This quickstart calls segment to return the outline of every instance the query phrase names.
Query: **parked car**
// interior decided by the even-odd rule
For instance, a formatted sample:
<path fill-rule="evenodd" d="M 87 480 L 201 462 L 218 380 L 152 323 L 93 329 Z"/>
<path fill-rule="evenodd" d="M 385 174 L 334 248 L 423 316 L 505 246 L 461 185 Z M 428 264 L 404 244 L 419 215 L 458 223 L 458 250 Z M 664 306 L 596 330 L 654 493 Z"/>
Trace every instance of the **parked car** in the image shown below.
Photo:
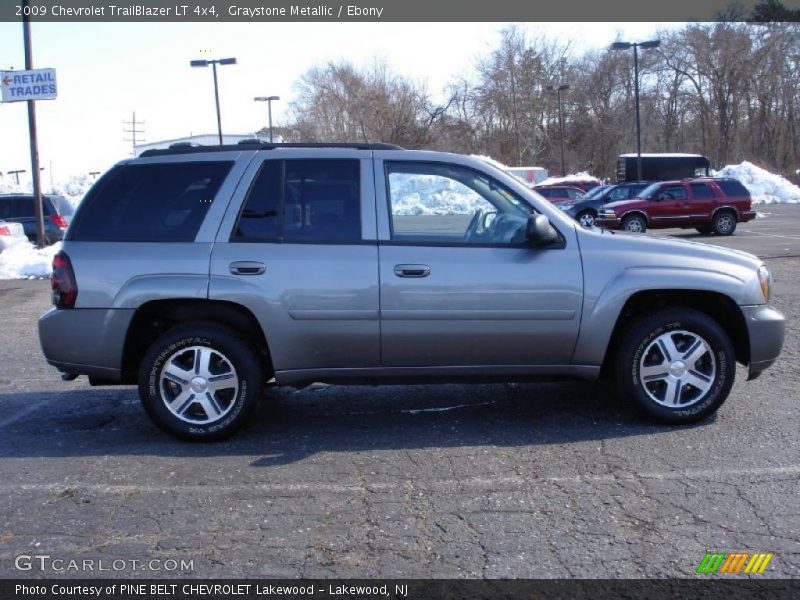
<path fill-rule="evenodd" d="M 578 201 L 561 203 L 558 206 L 577 221 L 584 227 L 594 226 L 599 210 L 608 203 L 634 198 L 651 183 L 648 182 L 635 182 L 596 187 Z"/>
<path fill-rule="evenodd" d="M 518 180 L 477 158 L 369 144 L 321 145 L 254 145 L 155 149 L 115 166 L 100 179 L 83 200 L 52 267 L 53 308 L 39 319 L 40 342 L 47 361 L 70 379 L 86 374 L 92 384 L 137 384 L 143 407 L 159 427 L 176 436 L 197 440 L 222 439 L 249 421 L 266 385 L 303 385 L 313 382 L 362 383 L 577 377 L 595 381 L 604 372 L 615 375 L 621 396 L 654 418 L 671 423 L 689 423 L 713 414 L 725 400 L 734 382 L 736 361 L 745 365 L 754 379 L 780 355 L 784 336 L 784 317 L 770 306 L 771 275 L 760 259 L 747 253 L 672 239 L 614 235 L 581 226 Z"/>
<path fill-rule="evenodd" d="M 22 224 L 26 236 L 33 242 L 37 242 L 37 229 L 34 204 L 34 198 L 32 194 L 1 194 L 0 199 L 0 220 Z M 45 235 L 45 243 L 49 245 L 62 239 L 67 228 L 73 211 L 71 204 L 63 196 L 45 195 L 42 197 Z"/>
<path fill-rule="evenodd" d="M 596 222 L 603 227 L 623 229 L 632 232 L 643 232 L 648 228 L 696 228 L 698 232 L 706 234 L 731 235 L 735 230 L 738 222 L 747 222 L 755 217 L 749 192 L 738 180 L 731 178 L 700 178 L 689 180 L 680 180 L 654 183 L 644 189 L 633 199 L 609 203 L 599 212 Z"/>
<path fill-rule="evenodd" d="M 546 186 L 533 186 L 533 190 L 554 203 L 569 201 L 576 201 L 584 197 L 584 192 L 580 189 L 576 187 L 563 185 L 550 185 Z"/>
<path fill-rule="evenodd" d="M 27 241 L 22 225 L 18 223 L 0 221 L 0 252 L 17 245 L 22 242 Z"/>

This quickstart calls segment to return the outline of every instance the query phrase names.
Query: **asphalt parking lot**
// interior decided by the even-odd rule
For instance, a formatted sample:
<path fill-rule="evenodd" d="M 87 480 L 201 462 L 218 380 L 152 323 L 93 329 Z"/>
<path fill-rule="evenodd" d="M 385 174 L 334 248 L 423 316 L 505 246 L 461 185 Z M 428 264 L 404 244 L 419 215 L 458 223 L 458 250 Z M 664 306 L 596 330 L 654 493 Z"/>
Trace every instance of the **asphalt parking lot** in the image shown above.
<path fill-rule="evenodd" d="M 663 427 L 642 420 L 615 399 L 611 386 L 579 382 L 525 384 L 362 387 L 314 387 L 303 390 L 279 389 L 262 406 L 252 426 L 228 442 L 206 445 L 180 443 L 157 431 L 142 411 L 134 388 L 90 388 L 84 377 L 66 384 L 43 360 L 38 345 L 35 320 L 50 304 L 47 281 L 0 281 L 0 577 L 47 576 L 91 577 L 96 571 L 17 571 L 15 556 L 42 553 L 69 561 L 191 561 L 191 569 L 150 571 L 128 565 L 101 575 L 135 577 L 187 575 L 197 577 L 583 577 L 692 577 L 706 551 L 773 552 L 774 557 L 763 577 L 800 577 L 800 341 L 800 206 L 758 207 L 767 216 L 741 226 L 734 237 L 722 239 L 674 229 L 666 233 L 753 252 L 766 258 L 775 278 L 775 305 L 788 316 L 788 335 L 782 359 L 758 379 L 748 383 L 740 366 L 732 396 L 712 420 L 686 428 Z"/>

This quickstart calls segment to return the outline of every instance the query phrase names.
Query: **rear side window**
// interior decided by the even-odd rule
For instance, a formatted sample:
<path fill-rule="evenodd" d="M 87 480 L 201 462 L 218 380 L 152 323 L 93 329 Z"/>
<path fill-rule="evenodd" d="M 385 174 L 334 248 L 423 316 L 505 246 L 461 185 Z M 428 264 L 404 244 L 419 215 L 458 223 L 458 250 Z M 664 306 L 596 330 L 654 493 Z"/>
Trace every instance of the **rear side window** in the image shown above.
<path fill-rule="evenodd" d="M 89 193 L 82 203 L 76 220 L 70 230 L 69 239 L 81 241 L 178 242 L 193 241 L 210 206 L 233 163 L 227 162 L 168 163 L 120 166 L 107 173 Z"/>
<path fill-rule="evenodd" d="M 695 198 L 711 198 L 715 197 L 715 195 L 708 185 L 703 183 L 692 183 L 691 186 L 692 196 Z"/>
<path fill-rule="evenodd" d="M 717 180 L 716 182 L 726 196 L 741 197 L 749 197 L 749 192 L 742 183 L 737 180 Z"/>
<path fill-rule="evenodd" d="M 352 243 L 361 241 L 360 192 L 360 161 L 353 159 L 286 159 L 288 160 L 265 160 L 249 191 L 231 238 L 232 242 L 255 241 L 325 243 Z"/>

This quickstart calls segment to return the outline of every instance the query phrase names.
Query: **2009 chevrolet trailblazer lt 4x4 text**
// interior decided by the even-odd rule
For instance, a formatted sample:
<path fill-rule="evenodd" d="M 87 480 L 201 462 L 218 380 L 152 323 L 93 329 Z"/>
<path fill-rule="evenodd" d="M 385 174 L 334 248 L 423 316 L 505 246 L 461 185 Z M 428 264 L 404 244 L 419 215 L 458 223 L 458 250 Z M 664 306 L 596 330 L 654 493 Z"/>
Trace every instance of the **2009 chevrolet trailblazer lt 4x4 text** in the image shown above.
<path fill-rule="evenodd" d="M 85 373 L 94 384 L 137 384 L 144 408 L 161 428 L 182 438 L 207 440 L 223 438 L 245 423 L 266 385 L 348 382 L 475 380 L 563 376 L 596 379 L 603 373 L 614 374 L 621 394 L 656 419 L 674 423 L 692 422 L 715 412 L 732 390 L 736 361 L 747 366 L 751 379 L 774 362 L 783 345 L 784 317 L 769 305 L 771 273 L 751 254 L 689 242 L 583 228 L 516 179 L 478 159 L 444 153 L 404 150 L 383 144 L 275 145 L 250 143 L 236 146 L 184 147 L 148 151 L 139 158 L 121 162 L 102 177 L 81 203 L 53 265 L 53 308 L 38 321 L 45 358 L 69 379 Z"/>

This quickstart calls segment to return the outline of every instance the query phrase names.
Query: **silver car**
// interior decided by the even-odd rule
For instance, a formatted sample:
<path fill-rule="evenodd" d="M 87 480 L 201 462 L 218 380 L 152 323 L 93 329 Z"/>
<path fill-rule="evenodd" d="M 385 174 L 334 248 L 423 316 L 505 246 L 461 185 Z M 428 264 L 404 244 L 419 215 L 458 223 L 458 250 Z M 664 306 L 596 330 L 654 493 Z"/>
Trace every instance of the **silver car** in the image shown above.
<path fill-rule="evenodd" d="M 306 145 L 245 145 L 214 147 L 180 147 L 146 152 L 139 158 L 121 162 L 104 175 L 82 201 L 53 267 L 53 308 L 39 320 L 41 345 L 47 360 L 69 379 L 85 373 L 94 384 L 137 384 L 144 407 L 159 427 L 183 439 L 222 439 L 247 422 L 267 383 L 298 386 L 314 382 L 508 380 L 558 376 L 594 379 L 606 374 L 616 377 L 620 394 L 652 417 L 669 423 L 687 423 L 709 416 L 724 402 L 734 382 L 735 362 L 746 365 L 751 379 L 773 363 L 783 345 L 784 317 L 769 305 L 771 277 L 763 262 L 750 254 L 699 244 L 583 228 L 521 182 L 477 158 L 436 152 L 410 151 L 382 144 Z"/>

